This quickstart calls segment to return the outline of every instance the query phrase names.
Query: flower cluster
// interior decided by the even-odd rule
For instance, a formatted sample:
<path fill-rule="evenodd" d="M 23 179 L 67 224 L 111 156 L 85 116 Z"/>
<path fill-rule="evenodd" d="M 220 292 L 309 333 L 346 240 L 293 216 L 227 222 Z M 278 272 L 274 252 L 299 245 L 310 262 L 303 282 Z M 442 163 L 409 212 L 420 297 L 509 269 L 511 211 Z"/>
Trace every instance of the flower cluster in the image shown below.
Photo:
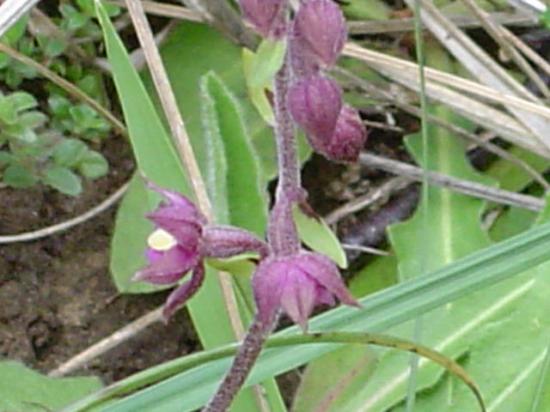
<path fill-rule="evenodd" d="M 148 239 L 148 247 L 145 253 L 148 262 L 147 266 L 135 274 L 134 280 L 146 282 L 157 285 L 167 285 L 176 284 L 185 277 L 187 273 L 192 272 L 191 279 L 175 288 L 166 301 L 163 312 L 164 318 L 167 319 L 190 298 L 198 291 L 204 279 L 204 258 L 226 258 L 249 252 L 256 252 L 261 259 L 255 275 L 253 286 L 260 318 L 267 323 L 272 320 L 280 308 L 305 329 L 310 314 L 316 304 L 334 304 L 334 297 L 347 304 L 356 304 L 343 283 L 336 267 L 327 257 L 314 252 L 301 252 L 297 255 L 278 257 L 272 255 L 266 243 L 245 230 L 229 226 L 208 225 L 205 218 L 190 200 L 176 192 L 163 189 L 149 182 L 149 187 L 162 195 L 164 199 L 156 210 L 146 216 L 155 224 L 155 229 Z"/>
<path fill-rule="evenodd" d="M 343 102 L 341 90 L 335 81 L 326 76 L 324 71 L 334 66 L 343 48 L 347 35 L 345 20 L 338 6 L 332 0 L 310 0 L 302 3 L 291 25 L 289 43 L 292 69 L 296 80 L 291 87 L 288 98 L 288 105 L 295 122 L 306 131 L 309 142 L 317 152 L 334 161 L 356 161 L 360 151 L 364 146 L 367 135 L 358 112 L 353 108 Z"/>
<path fill-rule="evenodd" d="M 353 108 L 343 102 L 341 91 L 337 83 L 326 75 L 325 71 L 334 66 L 344 46 L 347 35 L 345 20 L 339 7 L 331 0 L 304 0 L 301 4 L 294 18 L 286 30 L 289 44 L 290 62 L 294 80 L 288 96 L 288 107 L 295 121 L 306 133 L 308 140 L 315 151 L 334 161 L 356 161 L 365 143 L 367 135 L 358 112 Z M 248 20 L 258 33 L 265 37 L 280 38 L 285 31 L 285 16 L 283 12 L 287 5 L 287 0 L 241 0 L 240 4 L 244 17 Z"/>
<path fill-rule="evenodd" d="M 179 284 L 169 297 L 164 310 L 164 317 L 168 317 L 198 290 L 204 278 L 204 258 L 225 258 L 252 251 L 259 254 L 259 263 L 253 278 L 253 290 L 258 309 L 257 318 L 267 330 L 275 321 L 279 312 L 283 311 L 304 329 L 315 306 L 319 304 L 333 305 L 336 299 L 348 305 L 358 305 L 346 288 L 334 263 L 323 254 L 302 250 L 292 215 L 293 206 L 306 200 L 300 185 L 294 144 L 293 123 L 299 125 L 306 133 L 309 141 L 314 150 L 335 161 L 355 161 L 365 143 L 366 133 L 357 111 L 343 102 L 342 91 L 336 82 L 326 75 L 326 71 L 334 66 L 343 48 L 347 36 L 345 20 L 338 6 L 331 0 L 303 0 L 291 22 L 288 17 L 289 0 L 239 0 L 244 18 L 261 36 L 277 40 L 287 38 L 288 50 L 283 67 L 275 81 L 276 131 L 277 146 L 279 151 L 279 184 L 275 204 L 271 212 L 268 233 L 268 244 L 242 229 L 210 225 L 192 202 L 177 193 L 149 185 L 164 197 L 164 202 L 147 217 L 154 223 L 156 229 L 150 237 L 147 252 L 148 266 L 137 273 L 135 279 L 161 285 Z M 192 272 L 191 280 L 178 284 L 188 272 Z"/>

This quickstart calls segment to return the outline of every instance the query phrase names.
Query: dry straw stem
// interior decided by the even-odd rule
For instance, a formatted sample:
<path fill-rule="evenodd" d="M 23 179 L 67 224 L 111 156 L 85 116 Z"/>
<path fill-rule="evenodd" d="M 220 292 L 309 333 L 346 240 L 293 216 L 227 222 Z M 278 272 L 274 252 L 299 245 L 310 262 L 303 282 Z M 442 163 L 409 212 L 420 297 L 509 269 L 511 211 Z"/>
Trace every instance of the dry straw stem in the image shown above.
<path fill-rule="evenodd" d="M 395 19 L 376 21 L 353 21 L 348 23 L 348 29 L 351 34 L 370 34 L 395 33 L 412 31 L 414 28 L 414 18 L 404 18 L 400 19 Z M 491 18 L 496 22 L 503 25 L 507 24 L 517 26 L 524 26 L 528 27 L 538 25 L 538 21 L 532 17 L 519 13 L 497 12 L 490 14 Z M 449 15 L 448 18 L 459 27 L 466 28 L 475 28 L 480 26 L 479 21 L 473 17 L 465 15 Z"/>
<path fill-rule="evenodd" d="M 366 193 L 348 202 L 334 210 L 324 217 L 327 224 L 332 225 L 337 223 L 342 219 L 351 214 L 359 211 L 377 202 L 379 202 L 390 197 L 394 193 L 405 188 L 406 187 L 411 184 L 411 180 L 406 177 L 400 176 L 389 179 L 381 185 L 370 190 Z"/>
<path fill-rule="evenodd" d="M 543 71 L 544 71 L 547 76 L 550 76 L 550 63 L 543 58 L 512 32 L 505 27 L 501 27 L 502 35 L 529 59 Z"/>
<path fill-rule="evenodd" d="M 402 162 L 363 152 L 360 156 L 360 161 L 363 165 L 385 171 L 391 173 L 405 176 L 416 181 L 422 181 L 424 174 L 429 183 L 450 189 L 460 193 L 505 205 L 519 207 L 537 212 L 539 212 L 543 209 L 545 204 L 544 200 L 535 197 L 498 189 L 474 182 L 456 178 L 436 172 L 426 171 L 419 167 Z"/>
<path fill-rule="evenodd" d="M 550 151 L 522 124 L 507 114 L 477 99 L 471 98 L 464 93 L 455 91 L 434 81 L 428 81 L 424 90 L 430 99 L 445 105 L 449 107 L 459 114 L 479 125 L 494 131 L 500 136 L 512 143 L 550 158 Z M 349 45 L 345 50 L 345 53 L 362 61 L 394 82 L 398 83 L 418 93 L 420 92 L 418 73 L 410 68 L 409 65 L 417 66 L 415 64 L 353 45 Z M 426 77 L 429 79 L 433 69 L 426 68 Z M 452 76 L 459 81 L 460 77 Z M 440 74 L 447 75 L 446 73 L 440 72 Z"/>
<path fill-rule="evenodd" d="M 10 28 L 26 13 L 40 1 L 38 0 L 4 0 L 0 5 L 0 38 Z"/>
<path fill-rule="evenodd" d="M 482 49 L 458 28 L 435 7 L 432 1 L 426 0 L 417 0 L 422 4 L 421 17 L 424 24 L 432 33 L 463 66 L 476 78 L 482 83 L 504 94 L 514 95 L 527 101 L 531 100 L 536 107 L 539 102 L 537 98 L 511 76 L 501 67 Z M 550 149 L 550 118 L 546 115 L 528 110 L 526 106 L 519 108 L 515 107 L 508 102 L 503 105 L 520 122 L 533 133 L 547 154 Z M 415 0 L 404 0 L 410 7 Z M 547 111 L 549 109 L 541 105 L 539 107 Z"/>
<path fill-rule="evenodd" d="M 482 26 L 486 31 L 504 51 L 536 86 L 546 99 L 550 97 L 550 92 L 544 81 L 513 45 L 509 43 L 502 30 L 502 26 L 492 20 L 490 14 L 486 12 L 473 0 L 461 0 L 472 12 L 479 20 Z"/>

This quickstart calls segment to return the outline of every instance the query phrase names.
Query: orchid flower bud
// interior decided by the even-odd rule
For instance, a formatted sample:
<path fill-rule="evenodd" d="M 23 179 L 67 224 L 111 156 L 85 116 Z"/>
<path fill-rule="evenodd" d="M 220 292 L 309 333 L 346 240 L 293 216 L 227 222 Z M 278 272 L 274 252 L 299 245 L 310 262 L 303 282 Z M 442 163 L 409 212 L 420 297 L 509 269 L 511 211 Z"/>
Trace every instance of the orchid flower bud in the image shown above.
<path fill-rule="evenodd" d="M 264 37 L 282 38 L 286 32 L 285 28 L 286 24 L 285 14 L 287 6 L 287 0 L 239 0 L 240 6 L 244 17 L 254 28 L 258 33 Z"/>
<path fill-rule="evenodd" d="M 330 138 L 336 128 L 336 124 L 342 105 L 342 96 L 341 91 L 337 83 L 326 77 L 317 74 L 302 79 L 294 83 L 289 89 L 287 102 L 291 114 L 295 122 L 307 132 L 308 136 L 313 137 L 310 141 L 314 148 L 318 147 L 317 139 L 324 141 Z"/>
<path fill-rule="evenodd" d="M 340 9 L 337 4 L 331 0 L 307 0 L 300 7 L 294 19 L 292 28 L 291 47 L 294 63 L 303 68 L 305 66 L 311 66 L 312 62 L 301 62 L 294 60 L 301 55 L 304 60 L 315 60 L 320 66 L 329 67 L 333 66 L 336 62 L 344 46 L 347 36 L 347 31 L 345 19 Z"/>
<path fill-rule="evenodd" d="M 308 319 L 316 305 L 323 304 L 334 305 L 335 298 L 348 305 L 359 306 L 357 302 L 350 294 L 341 278 L 336 265 L 326 256 L 316 253 L 303 251 L 294 255 L 284 256 L 271 256 L 261 262 L 256 271 L 253 278 L 253 289 L 260 320 L 266 324 L 270 324 L 275 317 L 280 308 L 306 331 Z"/>
<path fill-rule="evenodd" d="M 320 152 L 322 154 L 329 159 L 334 161 L 349 162 L 353 162 L 357 161 L 359 155 L 364 146 L 367 137 L 367 133 L 357 110 L 348 105 L 344 105 L 340 113 L 337 121 L 335 130 L 328 143 Z"/>

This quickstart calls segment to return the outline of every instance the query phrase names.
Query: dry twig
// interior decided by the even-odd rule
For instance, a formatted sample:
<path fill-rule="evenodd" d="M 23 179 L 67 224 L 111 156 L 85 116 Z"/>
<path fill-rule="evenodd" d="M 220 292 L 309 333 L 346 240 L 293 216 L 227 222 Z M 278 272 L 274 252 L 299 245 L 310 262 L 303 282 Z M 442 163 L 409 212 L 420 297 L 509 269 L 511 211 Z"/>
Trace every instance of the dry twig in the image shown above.
<path fill-rule="evenodd" d="M 544 208 L 545 201 L 536 197 L 494 188 L 475 182 L 465 180 L 442 174 L 437 172 L 425 171 L 421 168 L 402 162 L 363 152 L 360 156 L 360 161 L 363 165 L 386 171 L 387 172 L 404 176 L 416 181 L 422 181 L 424 174 L 429 183 L 454 190 L 454 191 L 479 198 L 506 205 L 519 207 L 537 212 L 539 212 Z"/>

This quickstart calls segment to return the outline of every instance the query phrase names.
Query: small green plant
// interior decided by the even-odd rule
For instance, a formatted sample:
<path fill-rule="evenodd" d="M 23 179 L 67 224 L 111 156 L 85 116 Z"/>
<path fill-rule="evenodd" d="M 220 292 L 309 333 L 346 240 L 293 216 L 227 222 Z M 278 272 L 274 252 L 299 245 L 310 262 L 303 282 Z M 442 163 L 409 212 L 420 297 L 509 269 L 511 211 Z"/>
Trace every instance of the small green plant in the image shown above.
<path fill-rule="evenodd" d="M 4 184 L 17 188 L 29 187 L 39 183 L 46 184 L 65 194 L 77 195 L 82 191 L 80 176 L 93 179 L 106 175 L 109 164 L 100 153 L 89 148 L 86 142 L 97 143 L 109 136 L 112 125 L 87 104 L 72 102 L 63 89 L 52 83 L 39 81 L 39 75 L 35 68 L 26 65 L 4 53 L 0 53 L 0 80 L 6 85 L 5 94 L 0 93 L 0 178 Z M 57 35 L 38 34 L 27 31 L 28 16 L 24 17 L 2 37 L 3 43 L 24 55 L 42 63 L 46 67 L 74 84 L 87 94 L 103 104 L 107 104 L 104 88 L 103 74 L 85 62 L 96 57 L 97 51 L 93 39 L 102 37 L 100 29 L 94 19 L 94 0 L 61 1 L 58 9 L 60 17 L 52 18 L 59 30 Z M 29 81 L 33 81 L 33 92 L 37 90 L 35 95 L 20 91 L 8 92 L 17 89 L 25 88 Z M 119 14 L 119 9 L 113 6 L 107 11 L 111 17 Z M 39 96 L 40 106 L 35 96 Z"/>
<path fill-rule="evenodd" d="M 25 92 L 15 92 L 8 95 L 0 94 L 0 172 L 3 182 L 11 187 L 22 188 L 29 187 L 40 182 L 48 185 L 63 193 L 70 195 L 78 195 L 81 191 L 81 180 L 79 175 L 87 178 L 94 179 L 105 175 L 108 170 L 108 164 L 104 157 L 98 152 L 90 149 L 87 144 L 80 140 L 67 137 L 52 127 L 48 117 L 38 109 L 38 103 L 33 96 Z"/>

